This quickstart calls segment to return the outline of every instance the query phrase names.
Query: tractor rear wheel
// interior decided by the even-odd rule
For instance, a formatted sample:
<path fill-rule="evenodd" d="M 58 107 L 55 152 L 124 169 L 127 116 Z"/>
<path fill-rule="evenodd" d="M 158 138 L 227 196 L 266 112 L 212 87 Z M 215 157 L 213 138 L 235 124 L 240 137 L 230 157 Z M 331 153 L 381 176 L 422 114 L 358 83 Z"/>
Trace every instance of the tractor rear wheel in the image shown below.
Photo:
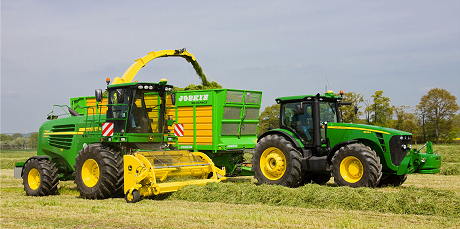
<path fill-rule="evenodd" d="M 301 179 L 301 163 L 300 161 L 301 155 L 299 151 L 295 149 L 291 142 L 282 136 L 271 134 L 273 135 L 268 135 L 262 138 L 257 144 L 253 158 L 253 168 L 258 184 L 275 184 L 290 187 L 295 187 L 299 186 Z"/>
<path fill-rule="evenodd" d="M 37 159 L 33 158 L 28 160 L 24 167 L 23 175 L 22 176 L 24 188 L 26 195 L 31 196 L 41 196 L 54 195 L 58 193 L 58 185 L 59 181 L 58 174 L 58 170 L 54 163 L 46 159 Z"/>
<path fill-rule="evenodd" d="M 98 144 L 91 144 L 80 151 L 76 161 L 76 173 L 75 182 L 80 193 L 80 196 L 87 199 L 103 199 L 111 197 L 117 197 L 123 195 L 123 164 L 122 155 L 108 147 Z"/>
<path fill-rule="evenodd" d="M 369 147 L 359 143 L 355 143 L 340 148 L 335 154 L 332 159 L 333 171 L 332 171 L 335 183 L 341 186 L 360 187 L 376 187 L 382 175 L 382 165 L 380 164 L 380 160 L 376 153 Z"/>
<path fill-rule="evenodd" d="M 407 174 L 403 175 L 389 174 L 384 174 L 381 179 L 378 185 L 380 187 L 393 186 L 395 187 L 400 186 L 405 182 L 407 178 Z"/>

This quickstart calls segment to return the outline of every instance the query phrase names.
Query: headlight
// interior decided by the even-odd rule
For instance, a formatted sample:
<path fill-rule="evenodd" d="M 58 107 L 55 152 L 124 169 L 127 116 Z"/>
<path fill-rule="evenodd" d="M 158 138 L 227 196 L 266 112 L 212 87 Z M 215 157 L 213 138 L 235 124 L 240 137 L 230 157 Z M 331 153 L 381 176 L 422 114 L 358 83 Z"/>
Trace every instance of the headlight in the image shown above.
<path fill-rule="evenodd" d="M 145 84 L 144 89 L 148 89 L 148 86 L 146 85 Z"/>
<path fill-rule="evenodd" d="M 138 89 L 143 89 L 143 87 L 144 86 L 140 85 L 139 84 Z"/>
<path fill-rule="evenodd" d="M 404 150 L 408 149 L 407 148 L 407 147 L 404 143 L 402 146 L 403 151 Z"/>

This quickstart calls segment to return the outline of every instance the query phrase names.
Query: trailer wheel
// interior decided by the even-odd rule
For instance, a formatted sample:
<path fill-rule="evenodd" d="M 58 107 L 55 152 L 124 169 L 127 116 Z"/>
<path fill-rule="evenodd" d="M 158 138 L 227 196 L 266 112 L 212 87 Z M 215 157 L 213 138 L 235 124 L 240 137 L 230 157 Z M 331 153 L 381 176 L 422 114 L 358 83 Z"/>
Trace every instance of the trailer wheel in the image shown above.
<path fill-rule="evenodd" d="M 301 161 L 300 163 L 301 154 L 294 147 L 291 142 L 282 136 L 278 135 L 267 135 L 260 140 L 257 144 L 254 156 L 253 157 L 253 168 L 258 184 L 275 184 L 290 187 L 295 187 L 299 186 L 301 179 Z"/>
<path fill-rule="evenodd" d="M 332 158 L 333 171 L 332 171 L 335 183 L 342 186 L 359 187 L 376 187 L 382 175 L 382 165 L 380 164 L 380 160 L 376 153 L 369 147 L 359 143 L 355 143 L 340 148 Z"/>
<path fill-rule="evenodd" d="M 384 174 L 381 179 L 378 185 L 380 187 L 393 186 L 395 187 L 400 186 L 405 182 L 407 178 L 407 174 L 403 175 L 389 174 Z"/>
<path fill-rule="evenodd" d="M 32 158 L 26 163 L 22 177 L 23 181 L 24 188 L 26 195 L 31 196 L 41 196 L 54 195 L 58 193 L 58 185 L 59 181 L 58 174 L 58 170 L 54 163 L 46 159 L 36 159 Z"/>
<path fill-rule="evenodd" d="M 76 160 L 76 173 L 75 182 L 80 193 L 80 196 L 87 199 L 103 199 L 111 197 L 123 196 L 123 164 L 122 155 L 108 147 L 98 144 L 91 144 L 80 151 L 80 152 Z"/>

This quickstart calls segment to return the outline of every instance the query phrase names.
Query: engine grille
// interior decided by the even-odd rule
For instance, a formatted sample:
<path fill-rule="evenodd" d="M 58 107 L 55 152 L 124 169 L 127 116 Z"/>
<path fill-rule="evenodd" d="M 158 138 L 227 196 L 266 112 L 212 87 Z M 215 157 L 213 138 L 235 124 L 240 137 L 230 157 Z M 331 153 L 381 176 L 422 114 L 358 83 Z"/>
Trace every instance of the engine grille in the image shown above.
<path fill-rule="evenodd" d="M 390 145 L 390 152 L 392 163 L 395 165 L 400 165 L 403 159 L 406 155 L 409 149 L 405 150 L 402 149 L 402 145 L 410 146 L 408 145 L 412 143 L 412 136 L 410 135 L 394 135 L 390 140 L 389 147 Z"/>
<path fill-rule="evenodd" d="M 73 136 L 72 134 L 60 134 L 58 135 L 50 135 L 48 139 L 48 141 L 49 145 L 66 150 L 71 148 Z M 75 125 L 71 124 L 69 125 L 58 125 L 54 126 L 51 130 L 52 133 L 59 133 L 70 132 L 75 131 Z"/>

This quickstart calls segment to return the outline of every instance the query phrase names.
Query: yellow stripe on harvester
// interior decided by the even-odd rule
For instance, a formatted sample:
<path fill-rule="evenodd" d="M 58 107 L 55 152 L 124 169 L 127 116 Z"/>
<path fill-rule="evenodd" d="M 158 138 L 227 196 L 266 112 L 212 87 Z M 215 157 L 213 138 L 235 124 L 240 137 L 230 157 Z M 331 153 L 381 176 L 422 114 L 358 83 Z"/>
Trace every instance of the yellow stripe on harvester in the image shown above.
<path fill-rule="evenodd" d="M 369 129 L 364 128 L 352 127 L 336 126 L 329 126 L 326 128 L 335 129 L 352 129 L 359 130 L 368 131 L 380 133 L 385 134 L 390 134 L 390 133 L 382 131 Z"/>
<path fill-rule="evenodd" d="M 44 135 L 81 135 L 85 132 L 54 132 L 52 133 L 44 133 Z"/>

